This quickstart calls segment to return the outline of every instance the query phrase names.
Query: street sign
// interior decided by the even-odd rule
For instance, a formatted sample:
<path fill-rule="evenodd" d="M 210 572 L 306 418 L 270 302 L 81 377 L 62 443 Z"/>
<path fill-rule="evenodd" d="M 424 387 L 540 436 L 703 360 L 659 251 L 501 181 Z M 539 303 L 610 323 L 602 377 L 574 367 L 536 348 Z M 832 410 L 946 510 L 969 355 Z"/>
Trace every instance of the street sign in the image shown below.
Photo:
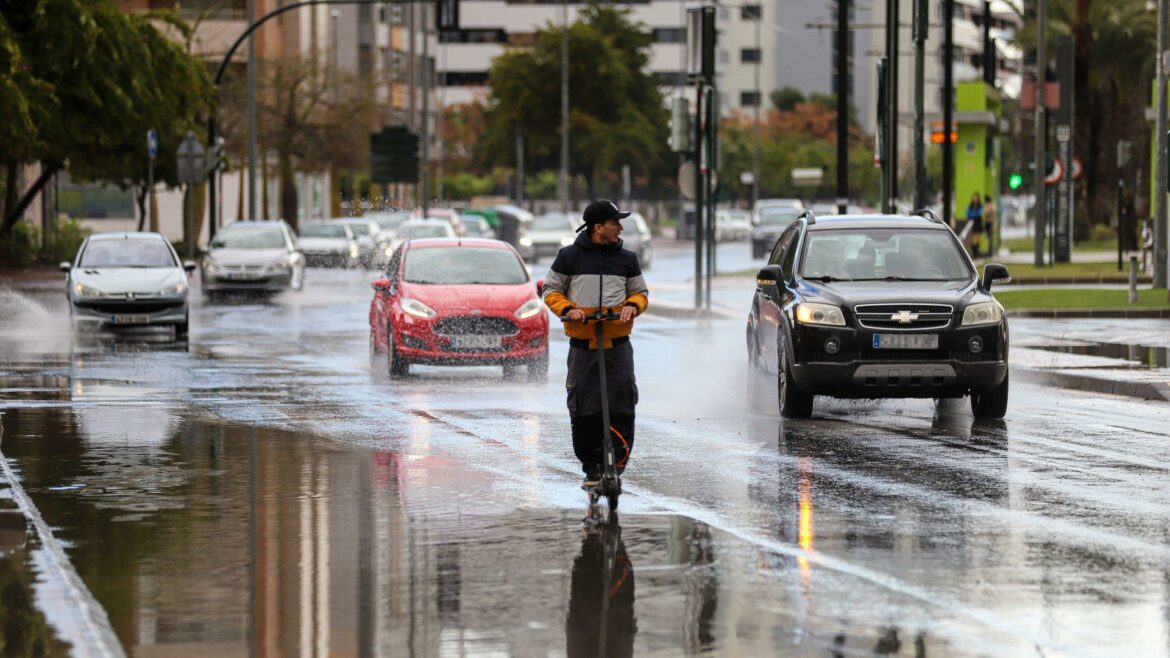
<path fill-rule="evenodd" d="M 176 159 L 178 178 L 179 182 L 185 184 L 196 184 L 204 180 L 206 171 L 205 156 L 205 149 L 192 131 L 188 131 L 187 135 L 180 144 L 176 153 Z"/>
<path fill-rule="evenodd" d="M 800 187 L 816 187 L 821 185 L 823 181 L 823 170 L 818 167 L 814 168 L 794 168 L 791 173 L 791 178 L 794 185 Z"/>
<path fill-rule="evenodd" d="M 148 130 L 147 135 L 148 154 L 151 159 L 156 159 L 158 148 L 158 138 L 157 131 L 153 128 Z"/>
<path fill-rule="evenodd" d="M 688 160 L 679 167 L 677 180 L 679 189 L 683 196 L 688 200 L 694 200 L 696 191 L 695 180 L 695 169 L 696 165 L 693 160 Z"/>
<path fill-rule="evenodd" d="M 739 179 L 741 185 L 748 186 L 753 185 L 755 181 L 754 173 L 750 171 L 741 172 Z"/>
<path fill-rule="evenodd" d="M 1044 180 L 1045 184 L 1051 186 L 1059 182 L 1064 176 L 1064 166 L 1061 161 L 1058 159 L 1053 161 L 1054 165 L 1053 169 L 1048 173 Z"/>

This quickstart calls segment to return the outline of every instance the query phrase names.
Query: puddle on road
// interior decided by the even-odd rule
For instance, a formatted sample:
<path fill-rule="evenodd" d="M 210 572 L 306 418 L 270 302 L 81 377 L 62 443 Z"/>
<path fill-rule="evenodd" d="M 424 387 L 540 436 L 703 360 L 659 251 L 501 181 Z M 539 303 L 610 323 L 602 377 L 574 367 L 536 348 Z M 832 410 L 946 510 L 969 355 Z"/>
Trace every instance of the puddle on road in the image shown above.
<path fill-rule="evenodd" d="M 1089 344 L 1061 345 L 1044 345 L 1028 346 L 1035 349 L 1058 353 L 1102 357 L 1126 361 L 1128 366 L 1132 367 L 1153 369 L 1170 367 L 1170 348 L 1110 343 L 1093 343 Z"/>
<path fill-rule="evenodd" d="M 766 551 L 688 518 L 671 515 L 625 515 L 620 522 L 583 530 L 583 509 L 515 507 L 532 492 L 426 451 L 399 453 L 357 449 L 302 434 L 199 420 L 162 410 L 118 410 L 39 408 L 6 411 L 3 451 L 97 600 L 130 656 L 170 653 L 237 655 L 546 655 L 871 655 L 980 654 L 982 649 L 940 640 L 938 611 L 911 605 L 890 592 L 814 570 L 805 560 Z M 981 637 L 995 631 L 951 621 L 940 622 L 947 636 Z M 148 413 L 134 422 L 127 414 Z"/>

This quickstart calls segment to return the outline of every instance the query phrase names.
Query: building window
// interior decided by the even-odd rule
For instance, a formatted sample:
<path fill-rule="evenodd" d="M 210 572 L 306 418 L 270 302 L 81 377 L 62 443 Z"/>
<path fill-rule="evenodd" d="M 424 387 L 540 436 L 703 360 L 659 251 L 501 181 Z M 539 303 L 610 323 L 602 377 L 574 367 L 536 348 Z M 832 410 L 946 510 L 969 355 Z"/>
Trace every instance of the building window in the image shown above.
<path fill-rule="evenodd" d="M 489 82 L 489 73 L 486 71 L 446 71 L 439 74 L 440 85 L 453 87 L 468 86 L 486 86 Z"/>
<path fill-rule="evenodd" d="M 685 43 L 686 31 L 684 28 L 653 28 L 652 33 L 652 39 L 654 43 Z"/>
<path fill-rule="evenodd" d="M 758 4 L 741 5 L 740 19 L 744 21 L 749 21 L 760 20 L 762 17 L 762 7 Z"/>
<path fill-rule="evenodd" d="M 743 107 L 754 107 L 760 105 L 761 99 L 761 95 L 759 91 L 745 91 L 740 93 L 740 105 Z"/>
<path fill-rule="evenodd" d="M 506 31 L 500 28 L 481 28 L 477 29 L 445 30 L 440 32 L 439 37 L 440 43 L 506 43 L 508 39 Z"/>
<path fill-rule="evenodd" d="M 761 50 L 758 48 L 743 48 L 741 51 L 741 63 L 757 63 L 761 61 Z"/>

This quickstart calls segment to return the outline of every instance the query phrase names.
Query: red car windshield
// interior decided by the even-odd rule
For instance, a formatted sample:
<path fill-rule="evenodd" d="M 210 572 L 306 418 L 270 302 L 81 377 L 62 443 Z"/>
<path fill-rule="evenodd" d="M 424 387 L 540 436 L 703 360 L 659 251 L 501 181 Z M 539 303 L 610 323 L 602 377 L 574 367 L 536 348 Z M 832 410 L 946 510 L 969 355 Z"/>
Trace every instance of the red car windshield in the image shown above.
<path fill-rule="evenodd" d="M 526 283 L 529 275 L 518 259 L 510 250 L 489 248 L 453 247 L 449 248 L 433 247 L 407 251 L 404 269 L 405 282 L 420 284 L 486 284 L 505 285 Z"/>

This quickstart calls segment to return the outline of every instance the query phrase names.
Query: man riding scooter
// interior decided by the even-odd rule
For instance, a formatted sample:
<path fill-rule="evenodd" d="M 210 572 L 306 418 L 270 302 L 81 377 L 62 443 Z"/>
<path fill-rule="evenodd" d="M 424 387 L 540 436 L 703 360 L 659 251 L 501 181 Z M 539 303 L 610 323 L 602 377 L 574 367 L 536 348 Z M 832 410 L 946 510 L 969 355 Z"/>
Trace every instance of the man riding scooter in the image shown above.
<path fill-rule="evenodd" d="M 574 450 L 585 474 L 584 488 L 597 487 L 603 474 L 603 448 L 601 372 L 605 372 L 610 421 L 609 430 L 617 472 L 624 470 L 634 441 L 635 408 L 638 398 L 630 336 L 634 318 L 644 312 L 648 304 L 648 291 L 636 254 L 622 248 L 620 219 L 629 216 L 609 200 L 597 200 L 588 205 L 583 214 L 584 222 L 574 243 L 560 250 L 544 281 L 543 300 L 552 311 L 565 319 L 564 330 L 570 341 L 566 387 Z M 602 352 L 605 362 L 601 368 L 595 322 L 602 322 Z M 588 321 L 589 316 L 599 314 L 616 318 Z"/>

